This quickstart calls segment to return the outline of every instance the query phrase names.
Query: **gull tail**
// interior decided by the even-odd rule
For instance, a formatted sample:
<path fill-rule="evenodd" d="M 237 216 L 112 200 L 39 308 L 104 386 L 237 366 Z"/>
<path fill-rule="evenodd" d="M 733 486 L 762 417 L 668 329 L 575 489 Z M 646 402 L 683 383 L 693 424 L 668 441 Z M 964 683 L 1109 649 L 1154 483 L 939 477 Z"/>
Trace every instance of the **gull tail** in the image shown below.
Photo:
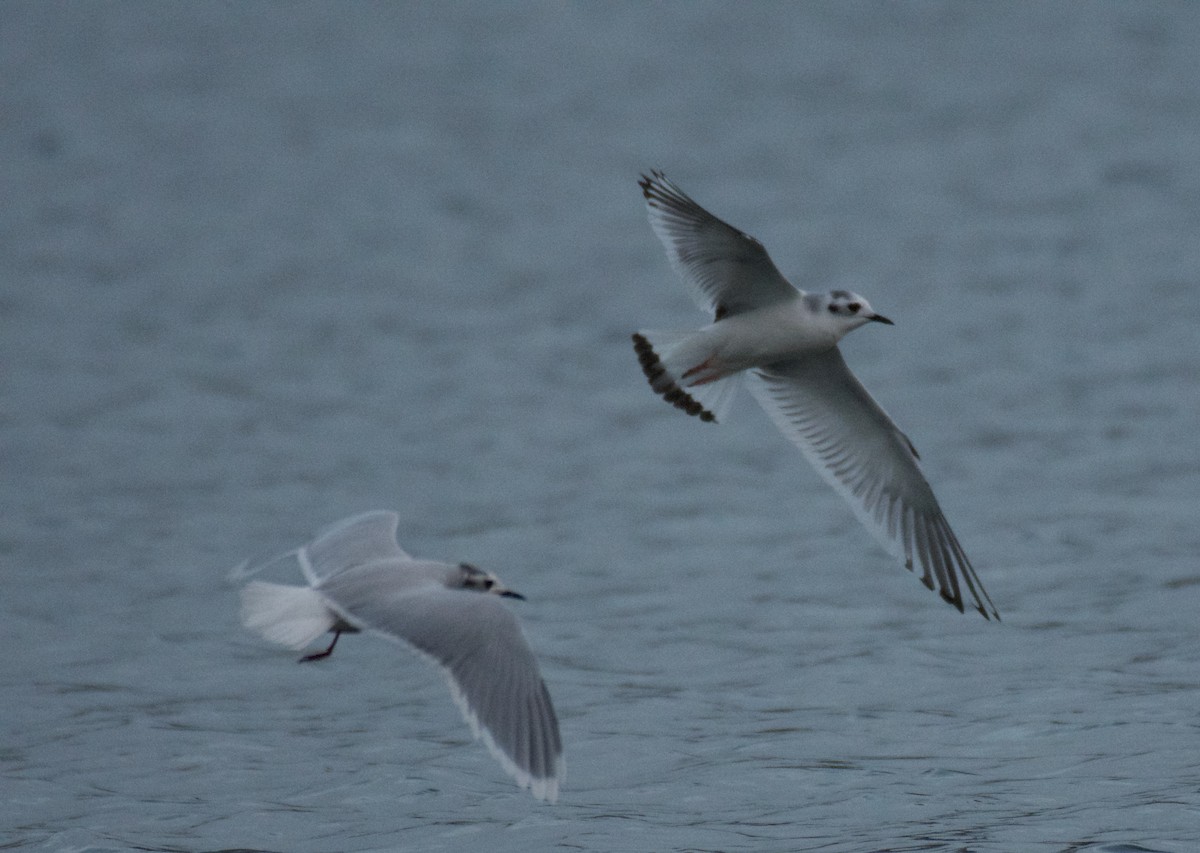
<path fill-rule="evenodd" d="M 298 650 L 333 628 L 338 618 L 325 604 L 320 594 L 312 588 L 253 581 L 241 590 L 241 618 L 246 627 L 257 632 L 269 641 Z"/>
<path fill-rule="evenodd" d="M 696 332 L 653 331 L 640 331 L 632 336 L 635 351 L 642 369 L 652 389 L 675 407 L 706 422 L 719 422 L 726 416 L 738 386 L 741 372 L 722 376 L 705 375 L 703 371 L 705 360 L 710 353 Z M 689 373 L 693 375 L 691 380 L 682 378 Z"/>

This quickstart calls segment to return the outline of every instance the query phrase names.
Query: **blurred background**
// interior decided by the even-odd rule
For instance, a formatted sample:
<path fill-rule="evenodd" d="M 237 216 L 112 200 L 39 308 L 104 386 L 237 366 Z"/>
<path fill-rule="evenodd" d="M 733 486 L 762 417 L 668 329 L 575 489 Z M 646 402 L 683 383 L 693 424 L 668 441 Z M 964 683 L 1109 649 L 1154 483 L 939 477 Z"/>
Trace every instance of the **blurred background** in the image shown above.
<path fill-rule="evenodd" d="M 0 847 L 46 851 L 689 850 L 1189 851 L 1200 825 L 1199 448 L 1200 224 L 1200 8 L 1186 3 L 278 3 L 14 2 L 0 6 L 0 645 Z M 759 238 L 801 289 L 853 288 L 897 323 L 852 334 L 845 358 L 920 449 L 926 473 L 1005 621 L 958 614 L 887 557 L 745 394 L 719 427 L 685 417 L 650 393 L 630 348 L 631 331 L 703 324 L 646 222 L 637 176 L 658 167 L 714 213 Z M 371 508 L 397 509 L 406 550 L 492 569 L 530 600 L 515 604 L 560 713 L 569 769 L 558 806 L 536 804 L 474 743 L 434 668 L 380 640 L 351 636 L 328 663 L 304 668 L 240 628 L 232 566 L 301 544 L 326 523 Z"/>

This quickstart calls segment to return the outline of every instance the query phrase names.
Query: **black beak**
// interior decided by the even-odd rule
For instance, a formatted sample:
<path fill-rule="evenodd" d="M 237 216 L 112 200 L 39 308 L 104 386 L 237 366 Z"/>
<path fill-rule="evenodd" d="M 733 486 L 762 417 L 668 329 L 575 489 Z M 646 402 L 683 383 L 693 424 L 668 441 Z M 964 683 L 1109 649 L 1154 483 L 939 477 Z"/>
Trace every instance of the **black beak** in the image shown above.
<path fill-rule="evenodd" d="M 512 598 L 523 601 L 527 600 L 523 595 L 517 592 L 510 590 L 505 590 L 499 593 L 500 597 L 504 597 Z"/>
<path fill-rule="evenodd" d="M 868 319 L 872 321 L 878 322 L 889 325 L 894 325 L 893 321 L 882 315 L 878 314 L 872 314 Z"/>

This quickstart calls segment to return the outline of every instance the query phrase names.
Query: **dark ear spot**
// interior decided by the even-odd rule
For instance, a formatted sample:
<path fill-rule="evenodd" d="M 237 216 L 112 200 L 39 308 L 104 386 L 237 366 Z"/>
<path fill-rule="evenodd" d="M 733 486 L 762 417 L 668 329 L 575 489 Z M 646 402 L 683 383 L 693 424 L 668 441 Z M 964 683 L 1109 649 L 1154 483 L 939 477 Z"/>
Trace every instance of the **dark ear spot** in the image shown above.
<path fill-rule="evenodd" d="M 832 302 L 828 307 L 828 310 L 832 313 L 838 313 L 838 306 Z"/>

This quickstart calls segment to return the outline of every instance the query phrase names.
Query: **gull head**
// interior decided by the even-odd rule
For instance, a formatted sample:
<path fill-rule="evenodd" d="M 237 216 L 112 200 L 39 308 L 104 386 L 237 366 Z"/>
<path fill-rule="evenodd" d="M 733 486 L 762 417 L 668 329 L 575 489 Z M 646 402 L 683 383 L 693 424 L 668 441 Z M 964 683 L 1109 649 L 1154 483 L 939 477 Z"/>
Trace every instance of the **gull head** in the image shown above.
<path fill-rule="evenodd" d="M 505 587 L 496 575 L 482 570 L 468 563 L 461 563 L 457 568 L 457 577 L 452 577 L 449 586 L 523 600 L 524 596 Z"/>
<path fill-rule="evenodd" d="M 894 326 L 890 319 L 875 312 L 864 298 L 852 292 L 844 290 L 833 290 L 824 297 L 823 311 L 832 318 L 843 330 L 843 334 L 872 321 Z"/>

